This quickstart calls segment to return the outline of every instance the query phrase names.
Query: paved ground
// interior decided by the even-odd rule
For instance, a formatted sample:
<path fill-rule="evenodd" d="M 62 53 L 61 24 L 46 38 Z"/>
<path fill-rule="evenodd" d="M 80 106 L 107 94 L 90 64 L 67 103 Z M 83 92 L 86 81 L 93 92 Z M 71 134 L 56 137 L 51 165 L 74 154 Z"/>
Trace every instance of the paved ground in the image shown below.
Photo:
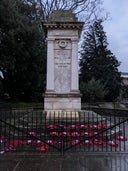
<path fill-rule="evenodd" d="M 101 152 L 103 153 L 99 154 L 96 152 L 91 153 L 83 152 L 79 153 L 75 151 L 74 153 L 72 152 L 73 153 L 66 152 L 63 156 L 58 154 L 59 155 L 49 155 L 51 154 L 45 155 L 38 155 L 32 154 L 34 155 L 29 155 L 3 154 L 0 155 L 0 171 L 128 171 L 128 141 L 127 141 L 125 146 L 125 150 L 127 154 L 116 153 L 116 154 Z M 125 132 L 126 137 L 128 137 L 128 123 L 126 123 Z M 120 150 L 121 152 L 121 147 Z"/>
<path fill-rule="evenodd" d="M 128 154 L 99 154 L 95 153 L 91 154 L 79 153 L 67 153 L 64 155 L 54 155 L 50 156 L 38 155 L 25 155 L 21 156 L 7 155 L 8 156 L 1 155 L 0 158 L 0 171 L 128 171 Z"/>

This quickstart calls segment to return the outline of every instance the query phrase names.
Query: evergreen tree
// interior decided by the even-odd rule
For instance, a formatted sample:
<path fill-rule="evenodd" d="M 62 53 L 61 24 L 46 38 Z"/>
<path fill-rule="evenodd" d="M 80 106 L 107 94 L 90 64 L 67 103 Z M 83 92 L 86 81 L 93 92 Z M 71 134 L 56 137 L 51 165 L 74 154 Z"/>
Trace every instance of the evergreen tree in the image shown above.
<path fill-rule="evenodd" d="M 121 98 L 124 99 L 128 99 L 128 85 L 122 85 L 121 90 Z"/>
<path fill-rule="evenodd" d="M 95 102 L 99 101 L 97 102 L 103 101 L 104 97 L 107 93 L 107 90 L 106 92 L 104 85 L 99 81 L 101 80 L 95 80 L 93 77 L 91 80 L 86 83 L 85 82 L 81 82 L 80 88 L 82 92 L 82 101 L 91 102 Z"/>
<path fill-rule="evenodd" d="M 116 58 L 113 54 L 108 48 L 107 46 L 108 46 L 106 34 L 103 29 L 102 22 L 103 21 L 99 20 L 92 23 L 94 24 L 90 26 L 88 31 L 84 33 L 84 38 L 82 46 L 80 62 L 80 82 L 84 82 L 87 83 L 93 78 L 96 80 L 100 80 L 100 82 L 104 85 L 105 89 L 108 93 L 105 96 L 105 100 L 110 101 L 115 100 L 119 95 L 120 88 L 121 84 L 121 80 L 120 73 L 118 70 L 118 67 L 120 64 Z"/>
<path fill-rule="evenodd" d="M 8 94 L 13 101 L 13 99 L 26 100 L 30 100 L 35 97 L 38 93 L 42 94 L 44 88 L 43 83 L 45 79 L 45 63 L 47 57 L 43 56 L 45 50 L 44 41 L 40 27 L 36 17 L 35 8 L 31 5 L 23 0 L 1 0 L 0 7 L 0 18 L 1 22 L 0 31 L 1 36 L 0 45 L 0 70 L 3 76 L 0 76 L 0 80 L 3 88 L 1 92 Z"/>

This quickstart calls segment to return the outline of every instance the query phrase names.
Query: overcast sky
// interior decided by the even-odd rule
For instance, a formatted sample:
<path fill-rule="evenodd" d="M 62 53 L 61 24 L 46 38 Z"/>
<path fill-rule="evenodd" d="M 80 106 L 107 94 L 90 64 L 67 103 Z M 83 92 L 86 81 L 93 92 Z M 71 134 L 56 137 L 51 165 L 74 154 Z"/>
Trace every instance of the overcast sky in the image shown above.
<path fill-rule="evenodd" d="M 124 72 L 128 72 L 128 0 L 103 0 L 104 2 L 104 4 L 103 5 L 105 10 L 110 13 L 111 20 L 107 20 L 104 24 L 104 31 L 106 32 L 107 38 L 109 44 L 109 48 L 111 51 L 117 58 L 121 63 L 120 68 L 119 66 L 119 71 Z"/>

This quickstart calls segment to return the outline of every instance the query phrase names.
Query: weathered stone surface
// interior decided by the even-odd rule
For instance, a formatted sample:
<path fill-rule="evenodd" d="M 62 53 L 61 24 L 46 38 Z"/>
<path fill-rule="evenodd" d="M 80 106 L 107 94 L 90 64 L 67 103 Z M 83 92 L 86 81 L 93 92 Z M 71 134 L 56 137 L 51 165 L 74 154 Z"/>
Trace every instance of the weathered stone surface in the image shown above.
<path fill-rule="evenodd" d="M 79 121 L 79 113 L 78 112 L 74 112 L 68 111 L 70 112 L 66 111 L 60 110 L 59 111 L 55 110 L 51 110 L 47 111 L 47 114 L 46 119 L 55 119 L 56 118 L 63 121 L 69 119 L 67 118 L 71 119 L 71 117 L 73 122 L 73 119 L 77 120 L 78 119 Z"/>
<path fill-rule="evenodd" d="M 55 72 L 55 76 L 54 80 L 55 84 L 55 92 L 60 93 L 70 93 L 71 89 L 70 91 L 71 86 L 70 88 L 71 82 L 71 41 L 67 40 L 63 40 L 65 39 L 61 40 L 56 40 L 55 43 L 56 49 L 55 47 L 54 56 L 54 60 Z"/>
<path fill-rule="evenodd" d="M 77 21 L 77 20 L 74 14 L 73 15 L 71 11 L 56 11 L 51 14 L 51 16 L 49 20 L 50 22 L 44 24 L 47 30 L 47 46 L 48 44 L 47 53 L 47 83 L 45 96 L 44 101 L 44 109 L 47 110 L 80 110 L 81 108 L 81 99 L 79 90 L 78 75 L 78 43 L 80 34 L 83 24 L 83 23 Z"/>
<path fill-rule="evenodd" d="M 60 22 L 66 22 L 64 21 L 69 22 L 76 22 L 77 20 L 76 15 L 75 17 L 75 13 L 74 15 L 71 10 L 59 10 L 57 11 L 53 11 L 50 16 L 49 21 Z"/>
<path fill-rule="evenodd" d="M 77 153 L 71 152 L 73 153 L 69 152 L 64 155 L 47 155 L 42 153 L 39 155 L 29 154 L 18 156 L 13 155 L 9 155 L 9 157 L 1 155 L 0 160 L 0 170 L 3 171 L 61 171 L 110 171 L 127 171 L 128 169 L 128 154 L 113 154 L 107 153 L 109 154 L 104 153 L 100 154 L 96 153 L 81 153 L 75 152 Z"/>
<path fill-rule="evenodd" d="M 45 110 L 69 110 L 73 111 L 75 110 L 79 111 L 81 108 L 81 99 L 82 98 L 73 96 L 71 97 L 67 97 L 69 96 L 65 97 L 61 97 L 61 95 L 59 98 L 59 95 L 56 95 L 56 97 L 45 97 L 45 107 L 44 105 Z"/>

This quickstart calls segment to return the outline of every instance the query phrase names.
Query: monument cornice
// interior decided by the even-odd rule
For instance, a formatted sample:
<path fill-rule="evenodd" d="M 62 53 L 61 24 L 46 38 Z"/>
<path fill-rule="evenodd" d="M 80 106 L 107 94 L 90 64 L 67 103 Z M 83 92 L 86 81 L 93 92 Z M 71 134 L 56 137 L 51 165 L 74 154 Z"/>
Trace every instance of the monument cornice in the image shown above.
<path fill-rule="evenodd" d="M 45 28 L 46 32 L 49 30 L 53 30 L 57 29 L 62 30 L 68 30 L 66 29 L 71 30 L 78 30 L 78 32 L 79 38 L 84 24 L 84 22 L 45 22 L 47 23 L 43 23 L 43 27 Z"/>
<path fill-rule="evenodd" d="M 43 26 L 47 29 L 58 29 L 56 28 L 63 29 L 78 29 L 82 30 L 84 23 L 85 22 L 45 22 L 47 23 L 43 23 Z"/>
<path fill-rule="evenodd" d="M 47 93 L 47 91 L 44 95 L 44 97 L 48 97 L 57 98 L 68 98 L 66 97 L 70 98 L 81 97 L 81 94 L 79 93 L 72 93 L 64 94 L 60 94 L 56 93 L 58 94 L 54 93 Z"/>
<path fill-rule="evenodd" d="M 48 41 L 52 41 L 50 42 L 57 40 L 55 39 L 60 40 L 64 39 L 71 40 L 72 40 L 72 43 L 78 42 L 78 38 L 74 37 L 72 37 L 66 36 L 68 37 L 64 36 L 63 37 L 59 38 L 61 37 L 50 37 L 45 39 Z"/>

